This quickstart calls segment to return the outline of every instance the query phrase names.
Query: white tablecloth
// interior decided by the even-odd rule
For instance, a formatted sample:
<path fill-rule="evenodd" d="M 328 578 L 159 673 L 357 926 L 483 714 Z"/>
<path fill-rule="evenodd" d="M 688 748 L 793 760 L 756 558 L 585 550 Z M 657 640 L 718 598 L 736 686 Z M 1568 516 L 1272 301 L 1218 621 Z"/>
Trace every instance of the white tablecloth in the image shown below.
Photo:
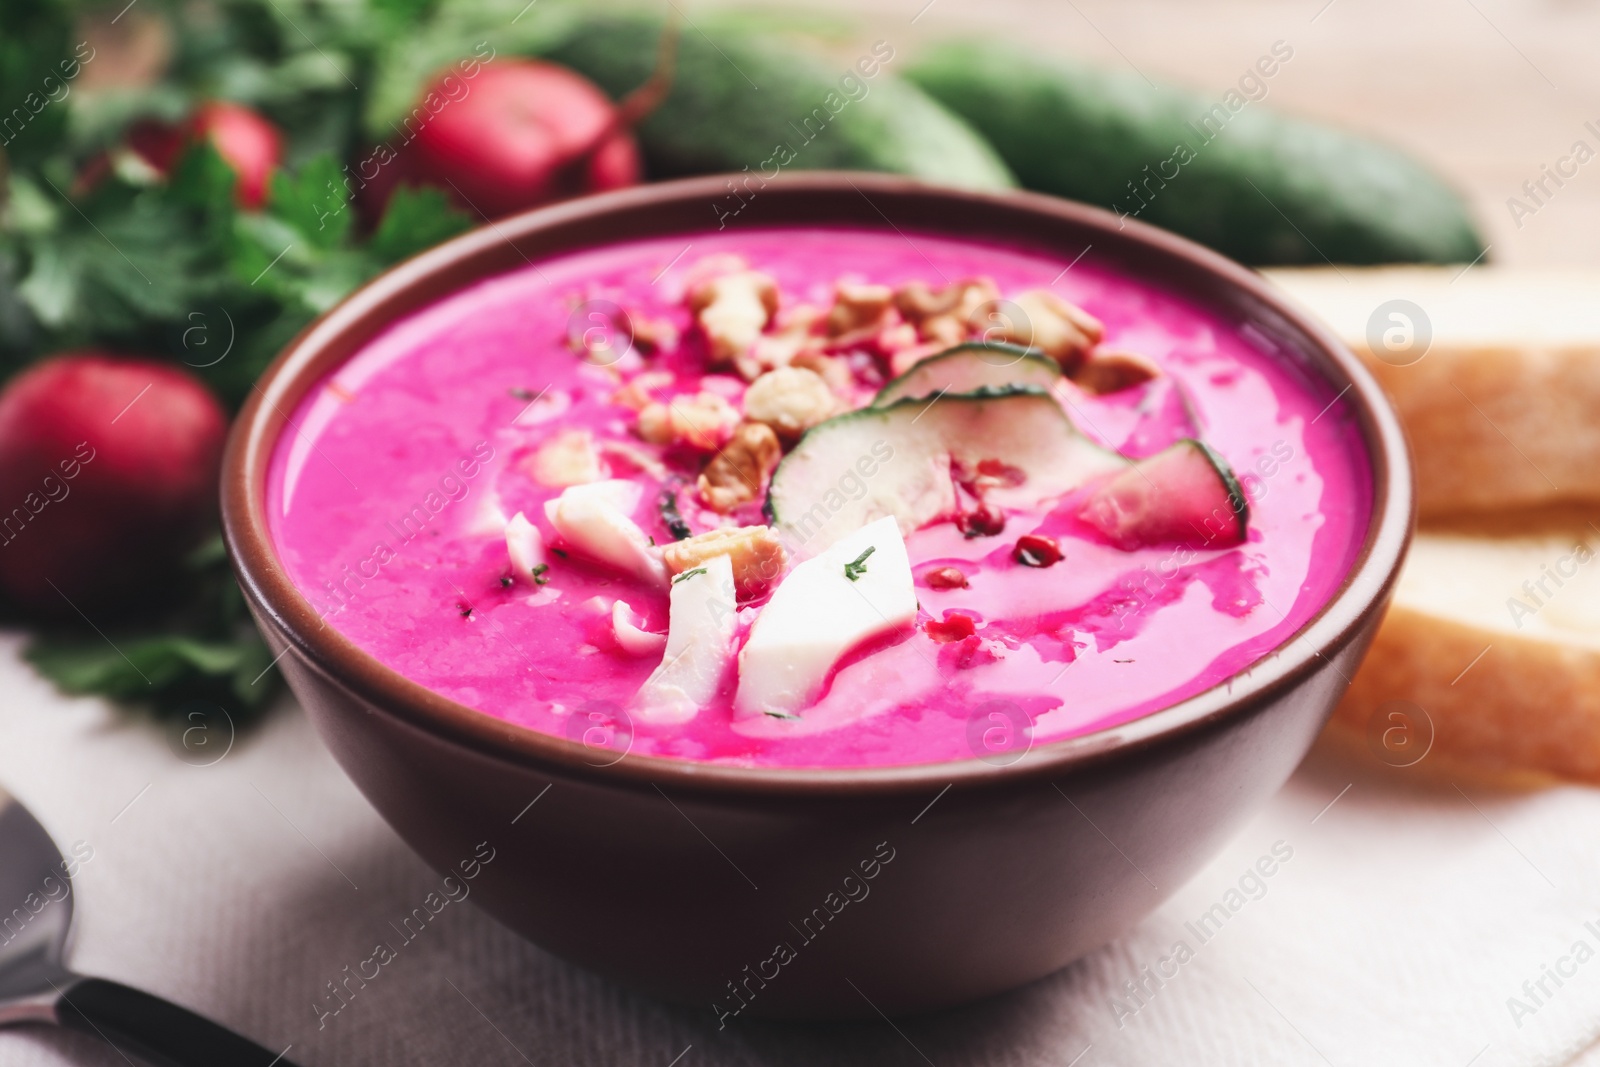
<path fill-rule="evenodd" d="M 937 1067 L 1185 1064 L 1490 1066 L 1567 1064 L 1600 1036 L 1600 927 L 1600 792 L 1576 787 L 1503 795 L 1472 785 L 1419 787 L 1414 772 L 1363 773 L 1329 753 L 1316 754 L 1213 863 L 1128 936 L 1051 978 L 993 1001 L 934 1017 L 823 1026 L 739 1022 L 719 1033 L 709 1010 L 664 1006 L 615 987 L 526 944 L 468 905 L 450 905 L 338 1014 L 317 1023 L 326 983 L 363 959 L 437 883 L 348 783 L 290 700 L 213 766 L 191 766 L 176 758 L 162 729 L 93 700 L 63 699 L 16 658 L 17 637 L 0 638 L 0 783 L 28 805 L 63 846 L 81 838 L 95 850 L 77 877 L 78 929 L 71 962 L 82 971 L 128 982 L 194 1007 L 311 1067 L 412 1064 L 843 1065 L 934 1063 Z M 94 1040 L 32 1028 L 0 1033 L 0 1065 L 122 1067 L 122 1056 Z M 1275 847 L 1293 854 L 1262 880 L 1243 876 Z M 1139 1000 L 1125 993 L 1126 982 L 1143 981 Z M 1571 972 L 1558 987 L 1544 967 Z"/>

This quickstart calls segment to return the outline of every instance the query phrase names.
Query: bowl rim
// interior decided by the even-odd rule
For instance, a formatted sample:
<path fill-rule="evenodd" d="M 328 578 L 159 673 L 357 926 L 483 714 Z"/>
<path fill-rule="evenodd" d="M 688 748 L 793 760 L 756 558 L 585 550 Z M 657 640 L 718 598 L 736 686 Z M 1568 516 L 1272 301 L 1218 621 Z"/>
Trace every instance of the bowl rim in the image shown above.
<path fill-rule="evenodd" d="M 1098 208 L 1030 192 L 988 193 L 936 186 L 896 175 L 812 171 L 787 174 L 762 186 L 751 205 L 779 216 L 753 225 L 866 226 L 903 233 L 883 207 L 911 208 L 941 221 L 914 231 L 1047 249 L 1034 233 L 1048 225 L 1077 231 L 1121 254 L 1161 260 L 1173 273 L 1156 281 L 1208 307 L 1192 290 L 1201 281 L 1272 317 L 1282 339 L 1294 338 L 1332 386 L 1347 382 L 1335 401 L 1349 394 L 1371 465 L 1372 506 L 1366 536 L 1342 583 L 1302 627 L 1253 663 L 1211 688 L 1130 721 L 1078 736 L 1033 745 L 1016 761 L 999 767 L 976 757 L 920 764 L 800 767 L 744 767 L 632 753 L 602 765 L 584 745 L 463 706 L 386 667 L 327 624 L 278 563 L 266 520 L 266 475 L 274 447 L 306 392 L 349 353 L 405 314 L 472 283 L 518 267 L 511 252 L 532 264 L 537 258 L 639 237 L 706 232 L 710 223 L 674 224 L 692 208 L 712 206 L 748 175 L 712 176 L 651 184 L 572 200 L 491 222 L 420 254 L 371 280 L 311 322 L 278 355 L 253 387 L 228 436 L 221 490 L 224 534 L 237 577 L 259 616 L 316 671 L 387 716 L 490 758 L 535 770 L 639 789 L 668 785 L 682 792 L 802 798 L 884 795 L 927 796 L 953 787 L 969 789 L 1037 782 L 1140 752 L 1250 715 L 1324 667 L 1340 670 L 1333 658 L 1368 628 L 1388 600 L 1409 542 L 1416 507 L 1411 462 L 1400 424 L 1374 377 L 1344 344 L 1255 272 L 1182 237 Z M 832 218 L 813 217 L 818 201 L 836 208 Z M 612 230 L 629 220 L 660 230 Z M 864 222 L 838 217 L 855 202 Z M 993 233 L 978 224 L 1003 222 L 1010 232 Z M 555 234 L 555 247 L 540 247 L 540 238 Z"/>

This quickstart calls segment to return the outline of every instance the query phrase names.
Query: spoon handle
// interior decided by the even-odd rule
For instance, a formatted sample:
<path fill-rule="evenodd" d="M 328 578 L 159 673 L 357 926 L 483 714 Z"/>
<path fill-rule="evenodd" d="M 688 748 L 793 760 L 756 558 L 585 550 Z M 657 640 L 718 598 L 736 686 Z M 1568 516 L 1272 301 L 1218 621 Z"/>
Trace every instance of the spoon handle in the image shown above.
<path fill-rule="evenodd" d="M 120 1052 L 131 1051 L 159 1067 L 213 1067 L 222 1063 L 234 1067 L 295 1067 L 284 1055 L 288 1052 L 273 1053 L 188 1009 L 116 982 L 94 978 L 75 977 L 68 983 L 57 986 L 56 1019 L 63 1027 L 102 1038 Z"/>

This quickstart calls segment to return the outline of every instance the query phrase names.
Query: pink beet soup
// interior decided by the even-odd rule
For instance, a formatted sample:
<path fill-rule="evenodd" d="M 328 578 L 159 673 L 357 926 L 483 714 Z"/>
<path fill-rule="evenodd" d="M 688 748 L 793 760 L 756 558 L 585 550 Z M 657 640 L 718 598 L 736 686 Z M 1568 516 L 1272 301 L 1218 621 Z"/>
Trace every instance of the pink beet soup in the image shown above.
<path fill-rule="evenodd" d="M 1223 683 L 1256 663 L 1307 623 L 1339 587 L 1357 556 L 1370 519 L 1370 463 L 1350 407 L 1320 375 L 1269 349 L 1263 335 L 1173 293 L 1082 260 L 913 232 L 778 229 L 642 240 L 552 257 L 463 289 L 392 324 L 305 397 L 273 456 L 267 494 L 272 535 L 289 577 L 335 628 L 384 665 L 453 701 L 512 723 L 585 743 L 598 764 L 632 754 L 767 767 L 892 765 L 972 758 L 1007 763 L 1028 747 L 1122 724 Z M 660 722 L 634 712 L 638 692 L 664 659 L 655 635 L 667 631 L 670 588 L 593 560 L 563 542 L 543 507 L 573 484 L 608 478 L 641 486 L 631 519 L 656 546 L 723 527 L 760 526 L 770 470 L 757 463 L 749 499 L 712 503 L 700 477 L 738 431 L 750 382 L 787 362 L 827 381 L 838 413 L 864 406 L 885 382 L 949 342 L 902 298 L 914 282 L 937 300 L 974 278 L 1005 300 L 1045 290 L 1099 321 L 1104 333 L 1056 355 L 1067 373 L 1050 391 L 1083 436 L 1138 462 L 1187 437 L 1203 440 L 1236 473 L 1249 506 L 1242 537 L 1128 541 L 1086 520 L 1085 504 L 1107 477 L 1027 507 L 988 508 L 969 481 L 953 512 L 903 534 L 915 586 L 916 617 L 848 651 L 798 716 L 735 715 L 736 656 L 714 695 L 684 721 Z M 739 270 L 759 272 L 775 286 L 777 306 L 741 358 L 718 361 L 695 299 L 710 281 Z M 508 554 L 505 524 L 519 512 L 537 529 L 548 563 L 520 574 Z M 1119 352 L 1142 356 L 1125 388 L 1081 388 L 1082 367 Z M 772 594 L 740 590 L 734 652 Z M 964 318 L 971 337 L 1005 319 L 1005 303 Z M 612 607 L 620 599 L 643 637 L 623 641 Z M 863 307 L 832 313 L 843 285 Z M 670 417 L 685 408 L 696 416 L 688 433 Z"/>

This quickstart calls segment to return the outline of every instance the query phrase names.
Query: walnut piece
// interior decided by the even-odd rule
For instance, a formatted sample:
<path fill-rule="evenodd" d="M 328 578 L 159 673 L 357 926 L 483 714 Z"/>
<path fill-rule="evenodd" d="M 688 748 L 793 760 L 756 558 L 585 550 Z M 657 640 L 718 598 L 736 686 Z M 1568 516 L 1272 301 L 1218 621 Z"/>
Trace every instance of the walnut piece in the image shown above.
<path fill-rule="evenodd" d="M 669 573 L 675 575 L 691 569 L 718 555 L 729 555 L 732 563 L 737 596 L 743 600 L 761 595 L 778 580 L 786 564 L 786 555 L 778 536 L 766 525 L 756 525 L 714 530 L 663 546 L 662 555 Z"/>
<path fill-rule="evenodd" d="M 837 407 L 837 398 L 822 376 L 811 370 L 790 366 L 768 372 L 754 381 L 744 395 L 745 418 L 767 424 L 783 439 L 794 440 L 807 429 L 829 417 Z"/>
<path fill-rule="evenodd" d="M 1009 322 L 995 330 L 994 338 L 1038 349 L 1058 361 L 1069 374 L 1075 371 L 1092 348 L 1099 343 L 1103 335 L 1103 326 L 1096 318 L 1049 290 L 1038 289 L 1020 293 L 1013 302 L 1023 315 L 1018 321 Z"/>
<path fill-rule="evenodd" d="M 728 445 L 713 457 L 699 476 L 697 486 L 700 497 L 711 510 L 726 514 L 739 506 L 756 499 L 766 478 L 778 464 L 782 451 L 778 438 L 770 427 L 760 422 L 749 421 L 738 424 Z"/>
<path fill-rule="evenodd" d="M 823 341 L 812 333 L 812 328 L 823 313 L 812 305 L 798 305 L 789 311 L 771 332 L 758 337 L 746 354 L 733 358 L 734 367 L 747 382 L 754 380 L 767 371 L 789 365 L 792 360 L 803 353 L 820 349 Z"/>
<path fill-rule="evenodd" d="M 653 355 L 676 347 L 679 339 L 677 327 L 670 321 L 663 319 L 651 319 L 640 316 L 630 316 L 634 347 L 643 355 Z"/>
<path fill-rule="evenodd" d="M 523 469 L 536 481 L 545 486 L 563 488 L 602 480 L 605 476 L 592 436 L 588 431 L 575 429 L 561 432 L 541 446 L 524 464 Z"/>
<path fill-rule="evenodd" d="M 1161 368 L 1152 360 L 1136 353 L 1121 351 L 1093 352 L 1079 367 L 1073 376 L 1075 383 L 1086 392 L 1095 395 L 1103 395 L 1138 386 L 1161 375 Z"/>
<path fill-rule="evenodd" d="M 834 304 L 824 321 L 827 335 L 840 343 L 854 339 L 863 339 L 877 332 L 893 304 L 893 291 L 886 285 L 839 283 L 836 287 Z"/>
<path fill-rule="evenodd" d="M 674 380 L 673 373 L 662 371 L 645 371 L 635 376 L 612 394 L 611 399 L 613 403 L 639 412 L 653 402 L 652 392 L 671 384 Z"/>
<path fill-rule="evenodd" d="M 731 363 L 748 352 L 776 313 L 779 299 L 776 283 L 770 276 L 757 271 L 743 270 L 711 277 L 695 286 L 688 293 L 688 304 L 707 339 L 713 364 Z"/>
<path fill-rule="evenodd" d="M 740 418 L 738 411 L 723 397 L 715 393 L 703 391 L 693 396 L 678 396 L 666 402 L 652 401 L 639 411 L 638 432 L 645 441 L 662 445 L 682 445 L 701 451 L 715 451 L 727 440 Z"/>
<path fill-rule="evenodd" d="M 820 376 L 837 396 L 849 398 L 855 388 L 855 377 L 847 361 L 841 357 L 831 356 L 813 352 L 803 352 L 793 358 L 791 365 L 796 368 L 808 370 Z"/>
<path fill-rule="evenodd" d="M 918 336 L 924 341 L 937 343 L 946 347 L 961 343 L 981 324 L 975 322 L 976 313 L 986 304 L 999 299 L 1000 293 L 994 282 L 985 276 L 956 282 L 936 291 L 921 282 L 910 282 L 894 293 L 894 304 L 904 318 L 917 328 Z"/>

